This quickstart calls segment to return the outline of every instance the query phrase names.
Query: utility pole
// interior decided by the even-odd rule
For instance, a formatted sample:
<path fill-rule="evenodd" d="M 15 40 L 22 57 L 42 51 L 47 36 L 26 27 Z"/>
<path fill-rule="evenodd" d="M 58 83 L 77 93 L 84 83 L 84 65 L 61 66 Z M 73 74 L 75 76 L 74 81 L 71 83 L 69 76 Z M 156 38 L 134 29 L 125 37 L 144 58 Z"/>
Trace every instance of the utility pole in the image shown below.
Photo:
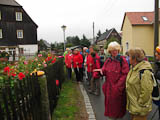
<path fill-rule="evenodd" d="M 95 44 L 95 33 L 94 28 L 95 30 L 94 25 L 94 21 L 93 23 L 93 44 Z"/>
<path fill-rule="evenodd" d="M 158 47 L 159 41 L 159 0 L 155 0 L 155 5 L 154 18 L 154 54 L 155 56 L 155 52 L 157 45 Z"/>

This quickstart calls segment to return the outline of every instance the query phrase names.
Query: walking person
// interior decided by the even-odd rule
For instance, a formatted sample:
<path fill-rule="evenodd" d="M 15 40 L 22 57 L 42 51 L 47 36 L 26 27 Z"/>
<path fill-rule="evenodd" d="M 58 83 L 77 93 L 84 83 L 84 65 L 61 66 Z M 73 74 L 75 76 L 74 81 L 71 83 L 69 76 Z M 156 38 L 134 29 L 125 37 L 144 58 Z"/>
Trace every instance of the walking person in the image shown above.
<path fill-rule="evenodd" d="M 122 120 L 122 119 L 126 112 L 126 99 L 125 84 L 127 75 L 129 71 L 129 67 L 127 62 L 124 56 L 120 56 L 119 54 L 121 49 L 120 45 L 116 42 L 112 42 L 110 43 L 109 43 L 107 51 L 110 53 L 110 57 L 106 60 L 102 68 L 103 69 L 96 69 L 93 71 L 100 71 L 103 76 L 105 76 L 105 81 L 102 87 L 105 99 L 105 110 L 104 114 L 107 118 L 107 120 Z"/>
<path fill-rule="evenodd" d="M 130 70 L 127 76 L 126 84 L 127 102 L 127 109 L 131 115 L 131 120 L 147 120 L 147 116 L 152 109 L 152 93 L 153 87 L 152 70 L 151 64 L 148 61 L 144 60 L 145 56 L 142 50 L 143 49 L 137 48 L 133 49 L 130 49 L 129 52 L 129 59 L 131 66 Z"/>
<path fill-rule="evenodd" d="M 155 55 L 156 59 L 155 64 L 155 75 L 154 73 L 155 78 L 155 80 L 156 78 L 158 82 L 160 85 L 160 46 L 157 46 L 156 49 Z M 160 118 L 160 101 L 155 101 L 157 102 L 153 102 L 157 105 L 158 105 L 159 113 L 159 120 Z"/>
<path fill-rule="evenodd" d="M 83 69 L 82 68 L 83 58 L 78 49 L 77 48 L 73 50 L 73 65 L 74 71 L 76 75 L 76 79 L 78 83 L 81 82 L 82 82 L 82 75 Z"/>
<path fill-rule="evenodd" d="M 100 94 L 100 72 L 96 71 L 92 71 L 91 86 L 91 88 L 89 92 L 95 95 L 99 96 Z M 100 58 L 96 52 L 95 51 L 91 53 L 91 55 L 93 59 L 94 63 L 93 64 L 93 69 L 100 69 L 101 68 L 100 63 Z"/>
<path fill-rule="evenodd" d="M 67 71 L 68 79 L 71 80 L 72 76 L 72 64 L 73 58 L 72 51 L 70 50 L 68 50 L 68 54 L 65 55 L 65 62 Z"/>

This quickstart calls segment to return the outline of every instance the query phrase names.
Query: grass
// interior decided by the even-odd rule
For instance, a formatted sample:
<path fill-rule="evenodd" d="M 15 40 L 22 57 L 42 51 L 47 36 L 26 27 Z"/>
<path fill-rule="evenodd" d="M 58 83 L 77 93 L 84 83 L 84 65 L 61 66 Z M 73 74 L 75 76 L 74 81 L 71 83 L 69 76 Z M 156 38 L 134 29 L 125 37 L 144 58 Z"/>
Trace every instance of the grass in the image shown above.
<path fill-rule="evenodd" d="M 77 113 L 79 112 L 79 107 L 77 105 L 77 98 L 79 98 L 79 94 L 80 94 L 78 90 L 77 92 L 77 87 L 76 83 L 70 82 L 72 81 L 68 81 L 64 82 L 61 92 L 60 97 L 58 101 L 58 104 L 53 114 L 52 120 L 75 120 L 76 114 Z"/>

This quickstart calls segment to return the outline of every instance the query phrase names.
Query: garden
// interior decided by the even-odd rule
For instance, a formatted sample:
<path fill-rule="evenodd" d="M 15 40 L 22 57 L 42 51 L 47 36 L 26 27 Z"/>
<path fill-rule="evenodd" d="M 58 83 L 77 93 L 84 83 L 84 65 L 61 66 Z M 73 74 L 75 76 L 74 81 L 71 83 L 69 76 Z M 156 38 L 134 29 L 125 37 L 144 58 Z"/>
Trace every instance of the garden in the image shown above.
<path fill-rule="evenodd" d="M 0 55 L 0 111 L 0 115 L 2 120 L 47 120 L 45 119 L 52 120 L 60 120 L 58 119 L 64 120 L 87 119 L 88 116 L 85 109 L 83 98 L 80 92 L 78 85 L 72 81 L 66 79 L 66 73 L 63 56 L 57 56 L 50 53 L 42 52 L 34 57 L 33 59 L 27 61 L 24 57 L 20 57 L 19 61 L 9 62 L 7 53 Z M 80 111 L 83 110 L 83 112 Z"/>
<path fill-rule="evenodd" d="M 64 72 L 64 68 L 63 57 L 61 56 L 56 56 L 49 53 L 44 52 L 34 57 L 34 59 L 26 61 L 25 57 L 20 57 L 19 61 L 13 62 L 8 62 L 8 54 L 4 55 L 4 53 L 0 55 L 1 60 L 0 63 L 0 115 L 2 120 L 19 120 L 17 119 L 24 120 L 31 120 L 29 119 L 38 120 L 45 120 L 47 116 L 49 118 L 50 118 L 52 113 L 53 113 L 54 109 L 56 106 L 62 84 L 65 79 Z"/>

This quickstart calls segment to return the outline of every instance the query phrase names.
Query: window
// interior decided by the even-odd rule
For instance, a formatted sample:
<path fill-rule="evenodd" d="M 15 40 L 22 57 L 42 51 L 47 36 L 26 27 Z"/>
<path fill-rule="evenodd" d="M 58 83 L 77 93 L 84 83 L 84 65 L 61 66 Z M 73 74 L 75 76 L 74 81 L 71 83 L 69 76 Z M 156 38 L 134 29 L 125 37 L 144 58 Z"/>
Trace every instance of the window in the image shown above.
<path fill-rule="evenodd" d="M 2 29 L 0 29 L 0 40 L 2 37 Z"/>
<path fill-rule="evenodd" d="M 16 12 L 16 21 L 22 21 L 22 12 Z"/>
<path fill-rule="evenodd" d="M 21 38 L 19 39 L 23 38 L 23 30 L 17 30 L 17 38 Z"/>
<path fill-rule="evenodd" d="M 148 21 L 148 18 L 146 16 L 142 16 L 142 18 L 144 21 Z"/>
<path fill-rule="evenodd" d="M 126 49 L 128 52 L 129 48 L 129 44 L 130 43 L 126 42 Z"/>
<path fill-rule="evenodd" d="M 1 19 L 1 10 L 0 12 L 0 21 Z"/>

